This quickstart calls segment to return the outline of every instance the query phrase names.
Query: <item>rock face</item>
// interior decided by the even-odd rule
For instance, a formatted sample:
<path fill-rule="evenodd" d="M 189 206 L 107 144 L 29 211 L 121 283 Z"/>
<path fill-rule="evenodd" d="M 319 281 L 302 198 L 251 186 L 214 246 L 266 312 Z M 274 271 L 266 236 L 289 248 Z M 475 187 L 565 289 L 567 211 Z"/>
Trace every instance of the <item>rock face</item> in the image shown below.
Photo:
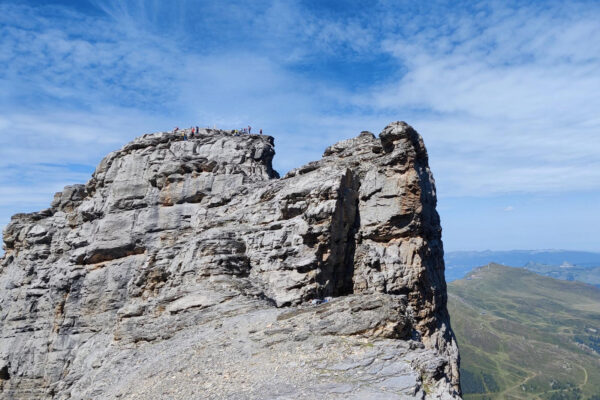
<path fill-rule="evenodd" d="M 205 130 L 185 141 L 180 134 L 162 132 L 143 136 L 104 158 L 86 185 L 69 186 L 55 196 L 50 209 L 36 213 L 15 215 L 3 233 L 5 253 L 0 270 L 0 397 L 8 399 L 78 399 L 151 398 L 155 399 L 348 398 L 459 398 L 458 353 L 447 315 L 441 228 L 436 206 L 435 188 L 422 138 L 407 123 L 399 122 L 387 126 L 377 138 L 368 131 L 327 148 L 322 159 L 289 172 L 283 179 L 273 170 L 274 142 L 272 136 L 236 135 L 225 131 Z"/>

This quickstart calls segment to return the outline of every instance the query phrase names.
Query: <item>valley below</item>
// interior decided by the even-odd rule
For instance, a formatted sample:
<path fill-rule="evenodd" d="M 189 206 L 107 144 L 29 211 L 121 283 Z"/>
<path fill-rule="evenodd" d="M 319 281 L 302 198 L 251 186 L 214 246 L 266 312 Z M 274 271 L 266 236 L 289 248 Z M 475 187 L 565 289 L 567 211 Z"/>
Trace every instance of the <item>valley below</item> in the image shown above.
<path fill-rule="evenodd" d="M 458 341 L 461 357 L 461 383 L 465 399 L 501 399 L 600 400 L 600 290 L 594 286 L 576 282 L 563 281 L 539 275 L 521 268 L 513 268 L 495 264 L 490 264 L 472 271 L 463 279 L 448 284 L 449 300 L 448 304 L 452 326 Z"/>

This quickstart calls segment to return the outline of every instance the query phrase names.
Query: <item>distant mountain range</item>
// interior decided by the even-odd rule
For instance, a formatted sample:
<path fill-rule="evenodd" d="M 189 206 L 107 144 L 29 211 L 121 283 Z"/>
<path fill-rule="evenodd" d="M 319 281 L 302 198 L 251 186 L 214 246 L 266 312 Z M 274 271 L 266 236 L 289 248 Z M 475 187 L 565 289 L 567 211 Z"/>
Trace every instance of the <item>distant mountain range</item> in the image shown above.
<path fill-rule="evenodd" d="M 539 274 L 565 280 L 574 280 L 596 285 L 600 285 L 600 253 L 577 251 L 553 250 L 529 250 L 491 251 L 461 251 L 449 252 L 445 253 L 446 273 L 446 280 L 450 282 L 463 277 L 472 270 L 477 267 L 491 263 L 495 263 L 528 269 Z"/>
<path fill-rule="evenodd" d="M 524 268 L 533 272 L 543 275 L 558 279 L 570 281 L 578 281 L 594 285 L 600 288 L 600 266 L 592 267 L 581 267 L 566 263 L 559 266 L 555 266 L 542 264 L 532 262 L 527 264 Z"/>
<path fill-rule="evenodd" d="M 454 281 L 448 285 L 449 300 L 448 305 L 452 326 L 458 341 L 461 357 L 461 382 L 465 400 L 535 399 L 554 400 L 600 400 L 600 289 L 577 282 L 568 282 L 542 276 L 522 269 L 492 264 L 474 270 L 464 279 Z"/>

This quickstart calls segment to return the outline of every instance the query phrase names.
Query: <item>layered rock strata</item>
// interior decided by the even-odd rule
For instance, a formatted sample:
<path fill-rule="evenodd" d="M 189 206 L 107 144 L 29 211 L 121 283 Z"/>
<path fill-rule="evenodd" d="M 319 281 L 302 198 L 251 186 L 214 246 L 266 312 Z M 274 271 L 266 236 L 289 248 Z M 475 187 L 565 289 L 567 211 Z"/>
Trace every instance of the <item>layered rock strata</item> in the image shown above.
<path fill-rule="evenodd" d="M 458 353 L 447 315 L 442 241 L 434 183 L 422 137 L 404 122 L 388 125 L 377 138 L 368 131 L 327 148 L 322 159 L 291 171 L 282 178 L 273 170 L 274 142 L 271 136 L 243 135 L 208 128 L 186 141 L 178 134 L 164 132 L 142 136 L 104 158 L 87 184 L 70 186 L 57 193 L 50 209 L 35 213 L 15 215 L 3 233 L 5 253 L 0 268 L 0 394 L 8 399 L 166 398 L 313 398 L 316 392 L 327 398 L 458 398 Z"/>

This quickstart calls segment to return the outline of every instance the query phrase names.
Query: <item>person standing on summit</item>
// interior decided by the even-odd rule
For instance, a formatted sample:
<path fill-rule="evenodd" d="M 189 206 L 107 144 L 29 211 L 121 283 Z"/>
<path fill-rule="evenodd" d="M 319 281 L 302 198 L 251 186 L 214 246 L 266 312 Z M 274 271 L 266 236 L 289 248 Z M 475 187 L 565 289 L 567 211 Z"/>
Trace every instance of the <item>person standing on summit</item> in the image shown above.
<path fill-rule="evenodd" d="M 248 126 L 248 134 L 252 133 L 251 132 L 251 126 Z"/>

